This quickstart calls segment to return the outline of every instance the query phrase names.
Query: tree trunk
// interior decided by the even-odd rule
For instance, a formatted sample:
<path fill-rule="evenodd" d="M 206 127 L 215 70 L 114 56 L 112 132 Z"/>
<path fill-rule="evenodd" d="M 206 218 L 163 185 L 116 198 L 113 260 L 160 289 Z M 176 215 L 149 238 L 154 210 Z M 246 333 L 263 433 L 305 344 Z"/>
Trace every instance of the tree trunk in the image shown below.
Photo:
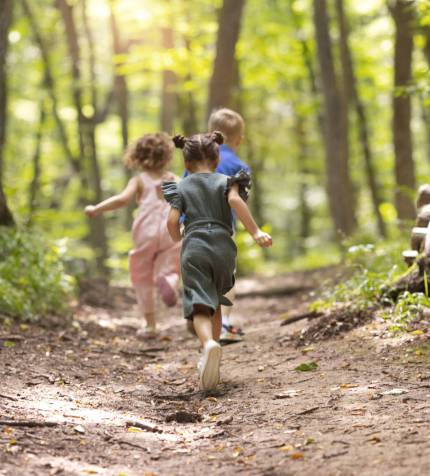
<path fill-rule="evenodd" d="M 395 157 L 395 171 L 396 187 L 395 202 L 398 216 L 400 220 L 415 219 L 415 209 L 412 196 L 416 186 L 411 129 L 411 102 L 409 94 L 401 90 L 410 84 L 412 74 L 413 26 L 414 17 L 413 8 L 414 2 L 405 0 L 396 0 L 390 9 L 395 25 L 394 74 L 394 84 L 395 90 L 393 100 L 393 138 Z"/>
<path fill-rule="evenodd" d="M 162 75 L 161 107 L 160 124 L 160 129 L 170 134 L 173 132 L 176 107 L 176 93 L 175 91 L 177 78 L 173 70 L 163 70 Z M 162 44 L 164 49 L 169 50 L 174 48 L 173 30 L 169 27 L 162 28 Z"/>
<path fill-rule="evenodd" d="M 310 47 L 303 31 L 302 21 L 294 8 L 293 2 L 289 2 L 290 12 L 296 31 L 297 39 L 301 46 L 302 56 L 304 65 L 307 72 L 310 90 L 312 95 L 315 100 L 316 104 L 317 123 L 323 143 L 325 141 L 323 108 L 320 105 L 320 91 L 315 72 L 313 57 Z"/>
<path fill-rule="evenodd" d="M 215 108 L 231 106 L 232 90 L 233 90 L 235 71 L 235 49 L 239 37 L 242 13 L 245 2 L 245 0 L 224 0 L 223 5 L 220 11 L 215 60 L 214 64 L 213 73 L 210 81 L 207 114 L 207 118 Z"/>
<path fill-rule="evenodd" d="M 99 113 L 95 89 L 95 85 L 91 84 L 90 90 L 93 112 L 92 117 L 86 117 L 83 111 L 83 99 L 82 78 L 80 61 L 80 48 L 74 16 L 74 7 L 65 0 L 55 0 L 61 13 L 64 24 L 68 49 L 71 61 L 73 84 L 73 99 L 78 119 L 78 129 L 80 152 L 81 157 L 85 159 L 85 171 L 88 175 L 89 189 L 86 190 L 88 201 L 97 202 L 102 200 L 101 176 L 98 161 L 95 135 L 97 123 L 101 121 L 105 114 Z M 96 255 L 96 263 L 98 272 L 106 276 L 108 271 L 105 264 L 108 257 L 108 249 L 104 215 L 100 215 L 88 220 L 90 233 L 89 238 Z M 86 3 L 84 0 L 83 7 L 84 30 L 90 54 L 88 69 L 91 80 L 95 82 L 95 60 L 93 38 L 86 17 Z"/>
<path fill-rule="evenodd" d="M 354 69 L 352 56 L 349 44 L 349 30 L 343 7 L 343 0 L 336 0 L 336 10 L 340 33 L 340 43 L 341 59 L 344 81 L 344 87 L 347 104 L 353 103 L 355 107 L 357 116 L 360 142 L 364 159 L 365 170 L 379 233 L 382 237 L 386 237 L 386 229 L 380 209 L 382 201 L 380 197 L 379 188 L 377 183 L 373 157 L 369 140 L 369 130 L 365 108 L 358 91 L 357 82 Z"/>
<path fill-rule="evenodd" d="M 427 143 L 427 158 L 430 162 L 430 109 L 428 105 L 425 101 L 425 99 L 428 99 L 428 94 L 423 94 L 422 98 L 420 97 L 421 110 L 423 125 L 425 131 Z M 427 63 L 427 64 L 430 69 L 430 26 L 426 26 L 422 29 L 425 36 L 425 42 L 423 50 Z"/>
<path fill-rule="evenodd" d="M 306 252 L 306 239 L 311 235 L 311 210 L 308 203 L 308 188 L 307 179 L 309 175 L 309 168 L 307 163 L 309 159 L 309 152 L 306 139 L 305 122 L 303 117 L 297 107 L 295 109 L 295 132 L 298 150 L 297 162 L 300 176 L 299 189 L 300 228 L 298 248 L 301 253 Z"/>
<path fill-rule="evenodd" d="M 9 209 L 3 187 L 3 167 L 6 138 L 7 108 L 7 77 L 6 64 L 8 45 L 8 37 L 9 29 L 12 18 L 12 0 L 0 0 L 0 225 L 9 226 L 14 226 L 14 219 Z"/>
<path fill-rule="evenodd" d="M 130 116 L 129 105 L 129 93 L 127 81 L 125 76 L 117 73 L 116 69 L 121 65 L 114 63 L 114 91 L 117 107 L 117 111 L 120 119 L 121 127 L 121 132 L 122 146 L 123 152 L 128 147 L 129 141 L 129 120 Z M 113 51 L 114 55 L 122 55 L 128 52 L 128 46 L 124 44 L 121 38 L 120 32 L 116 18 L 115 9 L 116 2 L 110 1 L 110 25 L 113 42 Z M 134 207 L 131 203 L 126 209 L 125 214 L 125 220 L 124 224 L 126 229 L 130 229 L 133 221 L 133 213 Z M 126 184 L 132 176 L 132 171 L 124 167 L 124 180 Z"/>
<path fill-rule="evenodd" d="M 46 109 L 45 100 L 40 100 L 40 113 L 38 126 L 35 138 L 35 147 L 32 161 L 33 165 L 33 176 L 30 185 L 29 198 L 29 202 L 28 206 L 29 210 L 28 219 L 27 223 L 30 225 L 37 205 L 37 196 L 40 186 L 40 177 L 41 173 L 40 162 L 41 155 L 43 134 L 46 118 Z"/>
<path fill-rule="evenodd" d="M 70 165 L 73 172 L 82 177 L 82 166 L 79 159 L 74 156 L 67 135 L 66 128 L 59 114 L 59 102 L 55 86 L 54 76 L 47 46 L 41 33 L 36 20 L 37 16 L 33 13 L 28 0 L 21 0 L 26 17 L 27 15 L 34 39 L 40 51 L 44 69 L 44 86 L 47 90 L 51 103 L 52 113 L 58 132 L 63 152 Z M 64 186 L 69 182 L 66 179 Z M 69 174 L 68 178 L 71 178 Z"/>
<path fill-rule="evenodd" d="M 356 224 L 353 190 L 348 167 L 348 145 L 347 122 L 342 105 L 342 99 L 339 89 L 336 76 L 329 33 L 329 24 L 326 7 L 326 0 L 314 0 L 314 22 L 316 34 L 317 50 L 323 88 L 325 117 L 325 139 L 327 174 L 327 186 L 330 209 L 336 232 L 346 235 L 350 235 L 355 230 Z"/>
<path fill-rule="evenodd" d="M 194 95 L 191 91 L 181 92 L 177 97 L 183 133 L 186 136 L 190 136 L 199 132 L 197 113 L 197 107 Z M 184 40 L 185 49 L 190 57 L 192 55 L 190 39 L 185 35 Z M 192 78 L 191 72 L 189 69 L 184 79 L 187 82 L 191 82 Z"/>

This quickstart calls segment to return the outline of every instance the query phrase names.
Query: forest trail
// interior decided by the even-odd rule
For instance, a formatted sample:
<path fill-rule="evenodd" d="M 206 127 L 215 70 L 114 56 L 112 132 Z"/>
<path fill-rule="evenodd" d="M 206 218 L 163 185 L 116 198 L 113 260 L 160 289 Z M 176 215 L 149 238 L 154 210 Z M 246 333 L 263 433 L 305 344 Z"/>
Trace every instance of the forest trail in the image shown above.
<path fill-rule="evenodd" d="M 281 328 L 279 317 L 288 310 L 300 309 L 310 298 L 305 291 L 283 296 L 277 294 L 251 296 L 245 291 L 255 288 L 257 282 L 241 280 L 238 285 L 243 294 L 235 309 L 235 322 L 244 326 L 246 337 L 244 343 L 223 347 L 222 383 L 213 395 L 206 396 L 197 391 L 197 342 L 186 331 L 178 310 L 163 319 L 163 339 L 145 342 L 136 340 L 133 327 L 137 325 L 135 310 L 127 300 L 120 300 L 114 310 L 82 306 L 76 309 L 73 324 L 54 322 L 45 328 L 35 324 L 24 330 L 17 325 L 0 328 L 0 420 L 23 420 L 54 425 L 35 427 L 0 425 L 0 474 L 11 476 L 26 475 L 109 475 L 113 476 L 188 475 L 227 475 L 239 473 L 246 475 L 427 475 L 430 456 L 430 390 L 429 349 L 418 335 L 404 342 L 385 336 L 383 323 L 373 322 L 335 339 L 297 347 L 292 335 L 309 324 L 305 321 Z M 300 273 L 284 277 L 284 284 L 299 290 L 301 283 L 309 284 L 311 275 Z M 296 371 L 296 366 L 314 361 L 318 367 L 311 371 Z M 269 280 L 264 283 L 266 291 L 273 284 Z"/>

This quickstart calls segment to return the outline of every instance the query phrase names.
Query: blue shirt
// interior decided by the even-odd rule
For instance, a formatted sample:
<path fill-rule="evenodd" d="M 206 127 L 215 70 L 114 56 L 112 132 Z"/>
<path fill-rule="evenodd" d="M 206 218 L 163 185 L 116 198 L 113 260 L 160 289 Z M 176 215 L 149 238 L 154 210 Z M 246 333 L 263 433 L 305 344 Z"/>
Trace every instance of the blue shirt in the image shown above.
<path fill-rule="evenodd" d="M 220 161 L 216 170 L 216 172 L 221 173 L 228 176 L 233 176 L 241 170 L 245 170 L 246 172 L 250 174 L 250 168 L 243 162 L 239 158 L 235 151 L 225 144 L 221 144 L 219 148 L 220 156 Z"/>

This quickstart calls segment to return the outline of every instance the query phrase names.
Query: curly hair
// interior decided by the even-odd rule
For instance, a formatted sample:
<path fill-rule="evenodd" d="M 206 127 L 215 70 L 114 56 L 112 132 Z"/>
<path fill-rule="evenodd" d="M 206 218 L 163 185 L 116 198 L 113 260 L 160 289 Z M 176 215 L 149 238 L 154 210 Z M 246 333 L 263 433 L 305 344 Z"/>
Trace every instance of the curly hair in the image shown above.
<path fill-rule="evenodd" d="M 214 161 L 218 159 L 219 155 L 218 145 L 222 144 L 225 141 L 222 133 L 218 131 L 215 131 L 211 133 L 194 135 L 188 138 L 181 135 L 177 135 L 173 137 L 173 141 L 176 147 L 183 150 L 184 159 L 188 162 L 195 162 L 207 160 Z"/>
<path fill-rule="evenodd" d="M 172 158 L 174 149 L 171 137 L 167 133 L 161 132 L 150 134 L 146 134 L 130 145 L 126 151 L 123 160 L 126 167 L 130 169 L 143 170 L 158 170 L 163 168 Z"/>

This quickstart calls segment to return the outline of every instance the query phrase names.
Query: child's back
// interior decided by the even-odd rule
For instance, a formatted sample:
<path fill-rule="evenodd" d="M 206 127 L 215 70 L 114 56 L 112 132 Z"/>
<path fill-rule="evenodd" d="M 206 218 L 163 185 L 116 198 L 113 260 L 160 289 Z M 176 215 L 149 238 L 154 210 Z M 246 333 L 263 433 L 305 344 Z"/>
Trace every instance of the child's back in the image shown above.
<path fill-rule="evenodd" d="M 181 258 L 183 271 L 184 291 L 184 313 L 186 318 L 191 318 L 195 305 L 204 305 L 215 311 L 220 304 L 230 305 L 231 303 L 224 296 L 232 287 L 234 283 L 233 275 L 235 266 L 236 246 L 232 240 L 231 211 L 226 198 L 232 180 L 224 175 L 216 173 L 195 173 L 182 180 L 179 184 L 173 183 L 165 184 L 163 188 L 166 199 L 177 209 L 186 216 L 184 224 L 185 228 Z"/>

